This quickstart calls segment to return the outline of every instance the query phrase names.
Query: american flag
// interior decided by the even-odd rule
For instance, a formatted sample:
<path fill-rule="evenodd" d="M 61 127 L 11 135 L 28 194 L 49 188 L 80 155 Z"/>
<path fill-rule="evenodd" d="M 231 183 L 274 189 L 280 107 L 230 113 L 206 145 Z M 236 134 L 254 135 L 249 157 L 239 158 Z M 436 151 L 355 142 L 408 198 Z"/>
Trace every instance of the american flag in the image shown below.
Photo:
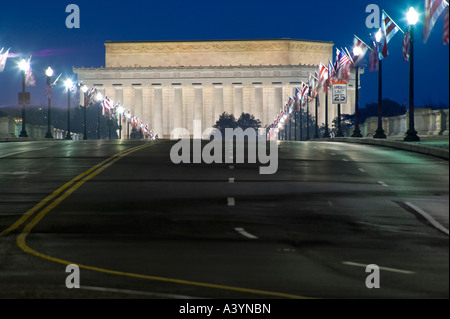
<path fill-rule="evenodd" d="M 405 61 L 408 62 L 409 62 L 410 50 L 410 32 L 407 32 L 403 40 L 402 53 Z"/>
<path fill-rule="evenodd" d="M 378 44 L 379 48 L 378 51 L 379 55 L 379 59 L 381 60 L 385 58 L 389 55 L 388 46 L 388 44 L 395 34 L 399 31 L 403 32 L 404 33 L 392 19 L 388 16 L 384 10 L 383 9 L 382 18 L 381 35 L 382 35 L 379 43 Z"/>
<path fill-rule="evenodd" d="M 339 61 L 341 53 L 341 51 L 337 48 L 336 47 L 336 52 L 335 61 L 334 66 L 333 64 L 335 72 L 337 73 L 339 69 Z"/>
<path fill-rule="evenodd" d="M 1 51 L 0 50 L 0 72 L 3 72 L 5 68 L 7 59 L 8 59 L 9 51 L 10 51 L 9 49 L 3 54 L 1 54 L 3 51 L 3 47 Z"/>
<path fill-rule="evenodd" d="M 296 92 L 295 97 L 297 101 L 301 100 L 301 91 L 297 88 L 296 87 Z"/>
<path fill-rule="evenodd" d="M 428 40 L 434 26 L 437 20 L 443 11 L 448 7 L 448 2 L 441 0 L 425 0 L 424 22 L 423 37 L 423 41 L 425 45 Z M 448 26 L 447 29 L 448 31 Z"/>
<path fill-rule="evenodd" d="M 382 16 L 383 23 L 382 26 L 382 31 L 385 35 L 388 44 L 390 41 L 397 32 L 400 31 L 404 33 L 400 28 L 389 16 L 385 11 L 383 11 Z"/>
<path fill-rule="evenodd" d="M 444 45 L 448 45 L 449 43 L 449 10 L 447 7 L 447 10 L 445 14 L 444 24 L 443 39 L 443 43 Z"/>
<path fill-rule="evenodd" d="M 319 89 L 322 88 L 326 89 L 326 82 L 328 79 L 328 70 L 326 66 L 322 63 L 320 63 L 319 70 Z"/>
<path fill-rule="evenodd" d="M 101 104 L 102 106 L 102 115 L 105 115 L 106 114 L 106 110 L 110 111 L 111 105 L 111 99 L 110 99 L 107 97 L 105 97 L 102 102 Z"/>
<path fill-rule="evenodd" d="M 328 79 L 331 81 L 332 78 L 336 76 L 337 73 L 335 67 L 332 63 L 333 62 L 329 61 L 328 70 Z"/>
<path fill-rule="evenodd" d="M 341 71 L 341 69 L 346 67 L 346 66 L 351 64 L 351 60 L 344 51 L 341 51 L 339 59 L 339 71 Z"/>
<path fill-rule="evenodd" d="M 309 92 L 309 85 L 303 82 L 301 84 L 301 99 L 302 103 L 305 103 L 307 96 Z"/>
<path fill-rule="evenodd" d="M 359 66 L 362 62 L 370 47 L 355 35 L 354 42 L 354 48 L 359 48 L 361 52 L 362 53 L 358 56 L 353 56 L 354 65 L 357 66 Z"/>

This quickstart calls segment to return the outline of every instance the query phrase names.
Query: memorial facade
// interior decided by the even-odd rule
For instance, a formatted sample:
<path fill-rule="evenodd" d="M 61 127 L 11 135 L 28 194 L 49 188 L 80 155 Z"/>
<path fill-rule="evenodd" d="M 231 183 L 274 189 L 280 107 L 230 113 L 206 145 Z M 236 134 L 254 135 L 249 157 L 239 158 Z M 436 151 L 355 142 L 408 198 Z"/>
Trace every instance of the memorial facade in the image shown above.
<path fill-rule="evenodd" d="M 261 120 L 263 127 L 273 123 L 281 108 L 290 96 L 294 96 L 296 88 L 300 87 L 301 82 L 307 82 L 310 75 L 317 71 L 320 63 L 328 64 L 333 58 L 333 43 L 327 42 L 280 39 L 274 40 L 189 41 L 181 42 L 106 42 L 105 68 L 74 68 L 74 72 L 78 75 L 78 80 L 90 87 L 95 87 L 104 95 L 130 109 L 132 114 L 148 124 L 156 135 L 169 139 L 174 128 L 186 128 L 192 135 L 194 121 L 202 124 L 202 131 L 214 125 L 222 113 L 234 114 L 237 118 L 243 113 L 249 113 Z M 354 78 L 349 82 L 349 96 L 348 103 L 342 106 L 342 113 L 354 114 Z M 321 92 L 318 118 L 320 124 L 325 122 L 325 95 Z M 329 124 L 337 113 L 337 106 L 332 104 L 329 96 Z M 315 116 L 314 107 L 310 106 L 310 114 Z M 126 132 L 122 131 L 122 138 L 126 138 Z"/>

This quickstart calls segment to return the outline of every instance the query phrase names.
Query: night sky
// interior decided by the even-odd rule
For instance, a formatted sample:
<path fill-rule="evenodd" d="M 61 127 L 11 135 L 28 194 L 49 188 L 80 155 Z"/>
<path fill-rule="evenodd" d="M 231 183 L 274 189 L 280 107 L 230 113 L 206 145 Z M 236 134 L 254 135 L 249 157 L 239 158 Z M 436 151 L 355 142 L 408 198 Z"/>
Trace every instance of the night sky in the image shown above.
<path fill-rule="evenodd" d="M 5 72 L 0 73 L 0 105 L 17 105 L 17 94 L 21 89 L 21 75 L 17 67 L 18 61 L 23 57 L 33 56 L 32 65 L 37 84 L 36 88 L 29 89 L 33 105 L 46 105 L 45 88 L 45 70 L 50 65 L 57 74 L 64 73 L 63 78 L 76 76 L 72 71 L 73 67 L 101 67 L 105 65 L 105 41 L 201 40 L 251 39 L 268 39 L 287 38 L 335 42 L 336 47 L 352 47 L 354 33 L 367 43 L 372 44 L 369 34 L 377 31 L 366 27 L 366 6 L 371 3 L 380 5 L 403 30 L 407 31 L 406 12 L 412 5 L 423 14 L 424 1 L 363 1 L 359 0 L 341 1 L 303 1 L 233 0 L 219 1 L 191 0 L 139 1 L 135 0 L 121 1 L 87 1 L 83 0 L 59 1 L 9 1 L 2 2 L 0 13 L 0 47 L 11 48 L 12 57 L 8 59 Z M 422 21 L 417 24 L 415 48 L 416 108 L 431 103 L 449 103 L 449 46 L 442 46 L 443 15 L 442 14 L 425 46 L 422 41 Z M 409 66 L 404 60 L 401 52 L 403 35 L 398 32 L 389 44 L 390 55 L 383 63 L 383 97 L 391 99 L 403 105 L 408 102 Z M 378 74 L 367 71 L 362 77 L 361 106 L 377 101 Z M 78 4 L 81 12 L 81 29 L 66 29 L 66 6 L 72 3 Z M 66 106 L 63 88 L 54 88 L 54 103 L 56 107 Z"/>

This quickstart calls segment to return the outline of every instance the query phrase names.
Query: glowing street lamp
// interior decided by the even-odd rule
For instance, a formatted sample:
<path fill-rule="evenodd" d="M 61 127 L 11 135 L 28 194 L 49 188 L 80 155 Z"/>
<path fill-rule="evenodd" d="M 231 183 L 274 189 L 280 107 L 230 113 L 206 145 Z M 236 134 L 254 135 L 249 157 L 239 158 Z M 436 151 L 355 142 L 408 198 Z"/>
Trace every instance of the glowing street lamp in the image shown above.
<path fill-rule="evenodd" d="M 419 18 L 417 13 L 412 6 L 407 13 L 407 18 L 409 26 L 410 55 L 409 58 L 410 69 L 409 86 L 409 127 L 404 140 L 408 142 L 420 141 L 420 137 L 417 135 L 417 131 L 415 130 L 414 109 L 414 44 L 414 32 L 415 26 Z"/>
<path fill-rule="evenodd" d="M 22 59 L 20 63 L 18 65 L 19 68 L 22 72 L 22 91 L 19 95 L 19 100 L 22 105 L 22 129 L 20 134 L 19 137 L 23 138 L 27 138 L 28 136 L 26 129 L 26 128 L 25 105 L 28 104 L 29 100 L 29 96 L 26 91 L 26 73 L 29 71 L 30 67 L 29 63 L 24 59 Z"/>
<path fill-rule="evenodd" d="M 50 67 L 49 66 L 45 72 L 47 78 L 47 82 L 46 93 L 48 100 L 48 125 L 47 132 L 45 138 L 52 139 L 53 139 L 53 136 L 51 132 L 51 99 L 52 95 L 51 88 L 51 78 L 54 74 L 54 70 Z"/>
<path fill-rule="evenodd" d="M 72 88 L 74 84 L 72 80 L 71 79 L 67 79 L 64 84 L 65 87 L 67 91 L 68 97 L 68 116 L 67 135 L 65 139 L 68 140 L 72 140 L 70 125 L 70 93 Z"/>

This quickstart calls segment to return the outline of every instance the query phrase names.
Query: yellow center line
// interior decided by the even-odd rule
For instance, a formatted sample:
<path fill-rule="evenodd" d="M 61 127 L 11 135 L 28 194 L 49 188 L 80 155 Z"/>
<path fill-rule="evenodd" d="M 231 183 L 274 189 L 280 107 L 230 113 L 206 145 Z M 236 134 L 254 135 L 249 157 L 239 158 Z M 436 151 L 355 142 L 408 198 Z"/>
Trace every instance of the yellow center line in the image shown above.
<path fill-rule="evenodd" d="M 66 265 L 76 264 L 79 268 L 107 274 L 157 281 L 194 286 L 232 291 L 243 293 L 249 293 L 276 297 L 294 299 L 314 299 L 307 297 L 294 295 L 290 294 L 253 289 L 228 286 L 206 283 L 177 279 L 138 274 L 107 269 L 93 266 L 83 265 L 50 256 L 39 252 L 31 248 L 26 242 L 27 237 L 35 226 L 50 212 L 62 202 L 87 182 L 123 158 L 150 145 L 143 145 L 118 154 L 92 168 L 65 185 L 64 189 L 60 188 L 58 194 L 66 189 L 75 182 L 78 182 L 49 205 L 32 219 L 24 228 L 20 234 L 16 237 L 16 243 L 24 252 L 49 261 Z M 37 211 L 42 205 L 34 210 Z"/>

